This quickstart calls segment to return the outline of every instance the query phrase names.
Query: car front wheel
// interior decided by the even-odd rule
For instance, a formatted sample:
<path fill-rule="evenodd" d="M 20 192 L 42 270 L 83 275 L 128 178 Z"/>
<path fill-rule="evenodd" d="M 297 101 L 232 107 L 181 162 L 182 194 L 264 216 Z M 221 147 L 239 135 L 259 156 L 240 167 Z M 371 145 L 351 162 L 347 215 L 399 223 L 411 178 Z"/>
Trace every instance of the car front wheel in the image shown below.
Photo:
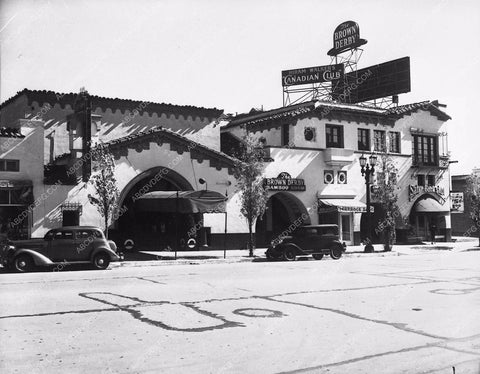
<path fill-rule="evenodd" d="M 338 245 L 335 245 L 335 246 L 331 248 L 330 253 L 330 257 L 333 259 L 337 260 L 341 258 L 342 256 L 343 250 L 342 246 Z"/>
<path fill-rule="evenodd" d="M 284 249 L 283 255 L 283 259 L 286 261 L 294 261 L 296 257 L 295 254 L 295 250 L 292 248 L 288 247 Z"/>
<path fill-rule="evenodd" d="M 27 255 L 20 255 L 14 259 L 13 268 L 18 272 L 27 272 L 33 270 L 34 267 L 34 263 L 31 257 Z"/>
<path fill-rule="evenodd" d="M 108 255 L 104 253 L 96 254 L 93 260 L 93 265 L 95 268 L 96 269 L 102 270 L 108 268 L 110 261 L 110 259 Z"/>

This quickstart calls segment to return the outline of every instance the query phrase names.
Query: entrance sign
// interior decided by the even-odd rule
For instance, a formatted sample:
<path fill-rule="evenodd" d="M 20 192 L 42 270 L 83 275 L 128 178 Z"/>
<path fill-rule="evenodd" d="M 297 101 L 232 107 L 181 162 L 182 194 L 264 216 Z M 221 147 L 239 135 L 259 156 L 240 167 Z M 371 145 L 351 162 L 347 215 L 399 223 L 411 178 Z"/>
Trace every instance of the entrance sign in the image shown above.
<path fill-rule="evenodd" d="M 333 48 L 328 51 L 328 55 L 335 56 L 341 53 L 352 49 L 357 48 L 367 43 L 367 40 L 361 39 L 360 34 L 359 27 L 357 23 L 353 21 L 346 21 L 341 24 L 334 30 L 333 39 Z"/>
<path fill-rule="evenodd" d="M 451 201 L 451 213 L 464 213 L 464 193 L 462 192 L 452 192 L 450 193 Z"/>
<path fill-rule="evenodd" d="M 410 201 L 414 200 L 417 196 L 422 194 L 425 193 L 434 193 L 438 195 L 443 198 L 444 194 L 444 188 L 437 186 L 427 186 L 409 185 L 409 201 Z"/>
<path fill-rule="evenodd" d="M 291 178 L 290 174 L 286 172 L 281 172 L 277 178 L 264 178 L 264 184 L 265 188 L 270 191 L 305 191 L 306 189 L 304 179 Z"/>
<path fill-rule="evenodd" d="M 332 65 L 319 66 L 304 68 L 282 71 L 282 86 L 287 86 L 307 84 L 328 82 L 336 80 L 343 79 L 344 69 L 344 64 L 336 64 Z"/>

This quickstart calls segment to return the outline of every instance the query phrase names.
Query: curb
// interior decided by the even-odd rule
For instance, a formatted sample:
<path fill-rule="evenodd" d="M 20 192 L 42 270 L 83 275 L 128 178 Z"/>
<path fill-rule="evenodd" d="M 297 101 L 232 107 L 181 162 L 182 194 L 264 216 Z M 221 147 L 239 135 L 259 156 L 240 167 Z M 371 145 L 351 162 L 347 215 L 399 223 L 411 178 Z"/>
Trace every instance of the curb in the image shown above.
<path fill-rule="evenodd" d="M 213 264 L 243 263 L 254 262 L 275 263 L 280 261 L 268 261 L 265 256 L 261 255 L 262 256 L 246 257 L 241 257 L 235 256 L 225 258 L 203 259 L 196 260 L 194 259 L 164 259 L 141 261 L 134 261 L 136 260 L 128 261 L 114 262 L 110 264 L 110 268 L 142 267 L 143 266 L 157 266 L 180 265 L 190 265 Z M 395 257 L 403 254 L 393 251 L 387 252 L 374 252 L 370 253 L 358 252 L 344 253 L 343 256 L 347 258 L 374 257 Z"/>

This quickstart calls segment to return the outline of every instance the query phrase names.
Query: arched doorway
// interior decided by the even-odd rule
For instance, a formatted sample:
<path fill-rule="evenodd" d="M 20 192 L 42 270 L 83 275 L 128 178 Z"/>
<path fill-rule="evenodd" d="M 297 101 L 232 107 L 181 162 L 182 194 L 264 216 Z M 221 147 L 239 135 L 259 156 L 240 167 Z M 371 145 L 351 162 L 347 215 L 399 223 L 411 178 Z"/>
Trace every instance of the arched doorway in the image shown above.
<path fill-rule="evenodd" d="M 433 194 L 423 194 L 413 203 L 409 216 L 409 222 L 413 229 L 415 236 L 422 238 L 425 241 L 431 241 L 432 228 L 434 228 L 434 235 L 442 237 L 441 241 L 445 241 L 448 239 L 447 235 L 446 216 L 449 212 L 449 208 L 444 199 Z"/>
<path fill-rule="evenodd" d="M 188 191 L 193 189 L 190 183 L 182 176 L 173 170 L 162 167 L 155 167 L 138 175 L 128 183 L 121 193 L 119 200 L 119 210 L 118 219 L 114 224 L 117 240 L 123 243 L 127 239 L 133 239 L 136 248 L 148 249 L 152 250 L 170 248 L 174 249 L 176 245 L 176 233 L 186 231 L 191 227 L 195 227 L 201 219 L 201 214 L 182 214 L 176 217 L 174 213 L 149 210 L 142 208 L 137 199 L 144 194 L 156 191 Z"/>
<path fill-rule="evenodd" d="M 256 244 L 257 247 L 264 247 L 269 245 L 272 240 L 286 230 L 293 229 L 293 225 L 310 224 L 310 218 L 306 209 L 302 202 L 295 196 L 288 192 L 278 192 L 271 196 L 267 202 L 267 208 L 263 216 L 257 219 L 255 230 Z"/>

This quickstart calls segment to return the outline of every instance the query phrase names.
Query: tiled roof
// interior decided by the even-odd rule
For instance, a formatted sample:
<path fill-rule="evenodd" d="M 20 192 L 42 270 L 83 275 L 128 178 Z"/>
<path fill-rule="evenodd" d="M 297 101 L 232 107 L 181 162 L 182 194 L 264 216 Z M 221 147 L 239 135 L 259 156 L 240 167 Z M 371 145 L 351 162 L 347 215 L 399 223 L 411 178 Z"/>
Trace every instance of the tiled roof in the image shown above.
<path fill-rule="evenodd" d="M 110 141 L 102 144 L 112 149 L 119 148 L 133 144 L 143 140 L 164 140 L 172 144 L 182 145 L 179 147 L 174 147 L 174 150 L 189 151 L 192 153 L 201 153 L 207 156 L 215 158 L 224 162 L 229 166 L 233 167 L 237 161 L 235 158 L 231 157 L 224 153 L 214 150 L 165 128 L 161 127 L 156 127 L 147 131 L 140 132 Z"/>
<path fill-rule="evenodd" d="M 234 117 L 223 129 L 240 125 L 257 125 L 262 122 L 272 121 L 279 118 L 286 117 L 295 117 L 310 112 L 314 112 L 323 117 L 329 118 L 335 115 L 349 116 L 351 117 L 358 116 L 361 118 L 366 116 L 371 117 L 378 121 L 392 124 L 397 119 L 415 112 L 419 109 L 429 111 L 431 114 L 444 121 L 451 119 L 446 113 L 439 109 L 437 100 L 432 102 L 428 101 L 399 106 L 387 109 L 364 106 L 356 104 L 347 104 L 324 101 L 310 101 L 304 103 L 275 109 L 252 114 L 244 114 Z"/>
<path fill-rule="evenodd" d="M 184 106 L 171 104 L 150 102 L 144 101 L 103 97 L 90 94 L 93 111 L 98 107 L 104 111 L 108 108 L 114 111 L 118 109 L 123 113 L 136 109 L 141 115 L 144 111 L 150 114 L 155 113 L 159 114 L 164 113 L 181 114 L 193 116 L 212 118 L 218 118 L 224 111 L 216 108 L 208 108 L 185 105 Z M 24 89 L 0 105 L 0 110 L 18 97 L 24 94 L 28 97 L 29 104 L 35 101 L 41 106 L 46 102 L 53 106 L 57 103 L 63 108 L 67 105 L 73 106 L 78 93 L 57 93 L 52 91 L 42 90 L 34 90 Z"/>
<path fill-rule="evenodd" d="M 15 128 L 4 127 L 0 127 L 0 137 L 19 138 L 24 138 L 25 136 L 21 134 L 20 130 Z"/>
<path fill-rule="evenodd" d="M 267 121 L 274 119 L 288 117 L 295 117 L 301 114 L 309 112 L 315 108 L 315 102 L 313 101 L 303 103 L 289 106 L 266 111 L 263 111 L 246 114 L 237 115 L 226 125 L 222 128 L 227 128 L 236 126 L 240 124 L 255 124 L 260 122 Z"/>
<path fill-rule="evenodd" d="M 438 108 L 438 101 L 423 101 L 416 103 L 408 104 L 387 109 L 387 114 L 392 114 L 402 116 L 410 114 L 420 109 L 421 110 L 429 111 L 433 115 L 441 120 L 446 121 L 452 118 L 447 114 Z"/>

